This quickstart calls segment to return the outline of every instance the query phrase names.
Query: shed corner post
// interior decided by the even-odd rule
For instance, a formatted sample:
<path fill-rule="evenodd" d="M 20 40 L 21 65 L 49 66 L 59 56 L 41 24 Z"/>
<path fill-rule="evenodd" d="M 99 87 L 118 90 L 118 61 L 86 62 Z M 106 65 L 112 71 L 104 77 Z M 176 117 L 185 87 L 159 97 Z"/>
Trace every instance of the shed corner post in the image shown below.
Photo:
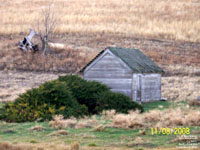
<path fill-rule="evenodd" d="M 132 80 L 131 93 L 131 99 L 136 102 L 137 100 L 137 87 L 136 74 L 133 73 L 132 76 Z"/>

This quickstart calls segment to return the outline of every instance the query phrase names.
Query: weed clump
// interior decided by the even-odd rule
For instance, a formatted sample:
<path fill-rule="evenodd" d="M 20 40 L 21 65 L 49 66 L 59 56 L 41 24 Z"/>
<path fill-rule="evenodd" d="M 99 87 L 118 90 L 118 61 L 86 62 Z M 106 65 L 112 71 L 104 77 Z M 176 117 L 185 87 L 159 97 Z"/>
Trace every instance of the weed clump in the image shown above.
<path fill-rule="evenodd" d="M 113 116 L 109 119 L 112 121 L 112 127 L 121 128 L 125 128 L 125 129 L 129 128 L 133 128 L 137 129 L 138 128 L 140 129 L 153 127 L 160 128 L 166 127 L 189 126 L 199 126 L 200 124 L 200 111 L 195 109 L 183 108 L 178 108 L 174 109 L 170 108 L 169 109 L 163 110 L 154 110 L 147 112 L 142 113 L 142 114 L 137 111 L 132 112 L 132 111 L 127 114 L 120 114 L 118 113 Z"/>
<path fill-rule="evenodd" d="M 45 128 L 42 126 L 37 125 L 31 128 L 30 127 L 30 131 L 43 131 Z"/>
<path fill-rule="evenodd" d="M 71 150 L 79 150 L 79 146 L 80 147 L 78 142 L 75 142 L 70 145 Z"/>
<path fill-rule="evenodd" d="M 55 116 L 54 116 L 52 121 L 49 122 L 49 126 L 59 129 L 66 128 L 75 128 L 77 121 L 75 118 L 63 119 L 65 118 L 61 115 L 57 115 Z"/>

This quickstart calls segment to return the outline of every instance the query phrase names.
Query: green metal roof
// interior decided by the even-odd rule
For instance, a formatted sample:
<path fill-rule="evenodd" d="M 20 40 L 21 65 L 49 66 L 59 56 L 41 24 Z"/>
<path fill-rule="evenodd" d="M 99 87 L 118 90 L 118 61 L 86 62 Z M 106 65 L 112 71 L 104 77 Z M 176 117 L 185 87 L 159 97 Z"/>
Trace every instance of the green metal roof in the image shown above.
<path fill-rule="evenodd" d="M 114 47 L 108 47 L 105 49 L 108 49 L 115 55 L 125 62 L 133 71 L 135 73 L 163 73 L 164 71 L 156 64 L 149 58 L 140 51 L 141 50 L 135 49 L 124 48 Z M 80 71 L 83 72 L 85 68 L 91 64 L 94 60 L 102 54 L 105 50 L 103 50 L 91 61 Z"/>

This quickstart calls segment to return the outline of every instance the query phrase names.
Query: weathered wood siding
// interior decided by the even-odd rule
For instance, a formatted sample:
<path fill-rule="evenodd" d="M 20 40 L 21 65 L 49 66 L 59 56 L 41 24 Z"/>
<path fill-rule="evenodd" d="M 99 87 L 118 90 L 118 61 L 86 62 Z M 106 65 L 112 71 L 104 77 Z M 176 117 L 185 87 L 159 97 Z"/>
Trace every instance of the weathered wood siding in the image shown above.
<path fill-rule="evenodd" d="M 160 100 L 161 98 L 161 75 L 156 73 L 152 74 L 137 74 L 139 73 L 134 74 L 127 64 L 126 64 L 119 58 L 113 54 L 108 50 L 106 50 L 103 54 L 94 60 L 84 71 L 84 79 L 98 81 L 105 84 L 109 87 L 110 87 L 112 91 L 125 94 L 126 95 L 130 97 L 135 101 L 146 102 L 156 100 Z"/>
<path fill-rule="evenodd" d="M 132 99 L 135 101 L 145 102 L 159 100 L 161 99 L 161 75 L 159 74 L 133 74 L 132 85 L 133 92 L 132 93 Z"/>
<path fill-rule="evenodd" d="M 92 66 L 84 72 L 84 78 L 87 80 L 93 80 L 98 81 L 105 84 L 109 87 L 110 87 L 112 91 L 122 93 L 126 95 L 131 97 L 132 93 L 132 70 L 123 62 L 117 57 L 110 52 L 109 51 L 102 55 L 104 56 L 98 60 L 93 64 L 91 64 Z"/>
<path fill-rule="evenodd" d="M 141 90 L 141 99 L 144 103 L 145 102 L 156 100 L 160 100 L 161 98 L 161 75 L 159 74 L 145 74 L 142 76 L 141 85 L 142 83 Z"/>
<path fill-rule="evenodd" d="M 138 78 L 143 75 L 141 74 L 133 74 L 132 79 L 132 97 L 133 101 L 141 101 L 141 94 L 140 96 L 141 92 L 141 82 L 140 84 L 141 80 Z"/>

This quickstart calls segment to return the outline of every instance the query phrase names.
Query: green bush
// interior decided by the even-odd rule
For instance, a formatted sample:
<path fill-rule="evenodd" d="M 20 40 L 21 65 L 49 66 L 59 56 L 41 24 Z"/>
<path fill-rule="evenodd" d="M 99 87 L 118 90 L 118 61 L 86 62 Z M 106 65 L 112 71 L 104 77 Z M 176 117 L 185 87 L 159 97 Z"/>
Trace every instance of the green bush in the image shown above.
<path fill-rule="evenodd" d="M 97 113 L 97 111 L 95 109 L 97 102 L 96 96 L 102 93 L 109 91 L 109 88 L 105 85 L 98 82 L 93 81 L 89 81 L 85 80 L 80 77 L 76 75 L 69 75 L 67 76 L 60 76 L 58 80 L 65 82 L 68 86 L 72 92 L 72 94 L 77 100 L 80 104 L 83 104 L 87 106 L 88 108 L 89 113 L 92 114 Z"/>
<path fill-rule="evenodd" d="M 115 93 L 110 91 L 107 92 L 102 93 L 97 96 L 97 104 L 95 110 L 98 112 L 102 112 L 104 110 L 109 110 L 114 109 L 117 111 L 115 112 L 127 113 L 131 110 L 135 110 L 137 109 L 141 112 L 143 112 L 143 106 L 131 100 L 129 97 L 119 93 Z"/>
<path fill-rule="evenodd" d="M 73 116 L 76 117 L 81 117 L 79 116 L 87 115 L 87 107 L 79 104 L 73 96 L 72 96 L 71 92 L 66 84 L 60 81 L 54 81 L 47 82 L 39 86 L 39 88 L 36 88 L 29 90 L 25 93 L 21 95 L 13 102 L 7 103 L 7 104 L 3 106 L 4 116 L 0 117 L 3 118 L 8 121 L 20 122 L 29 121 L 33 121 L 38 119 L 41 118 L 42 120 L 47 119 L 51 119 L 53 115 L 58 114 L 62 114 L 65 118 Z"/>
<path fill-rule="evenodd" d="M 15 101 L 4 104 L 0 111 L 0 118 L 10 122 L 20 122 L 40 120 L 48 120 L 52 119 L 52 116 L 58 114 L 62 114 L 66 119 L 72 116 L 77 117 L 81 117 L 85 115 L 93 114 L 97 114 L 103 110 L 115 109 L 117 112 L 126 113 L 130 110 L 138 109 L 143 112 L 143 107 L 135 102 L 134 102 L 128 97 L 122 94 L 111 92 L 109 88 L 105 85 L 98 82 L 92 81 L 87 81 L 83 79 L 76 75 L 60 76 L 58 80 L 50 81 L 45 83 L 41 85 L 37 88 L 34 88 L 19 96 Z"/>

